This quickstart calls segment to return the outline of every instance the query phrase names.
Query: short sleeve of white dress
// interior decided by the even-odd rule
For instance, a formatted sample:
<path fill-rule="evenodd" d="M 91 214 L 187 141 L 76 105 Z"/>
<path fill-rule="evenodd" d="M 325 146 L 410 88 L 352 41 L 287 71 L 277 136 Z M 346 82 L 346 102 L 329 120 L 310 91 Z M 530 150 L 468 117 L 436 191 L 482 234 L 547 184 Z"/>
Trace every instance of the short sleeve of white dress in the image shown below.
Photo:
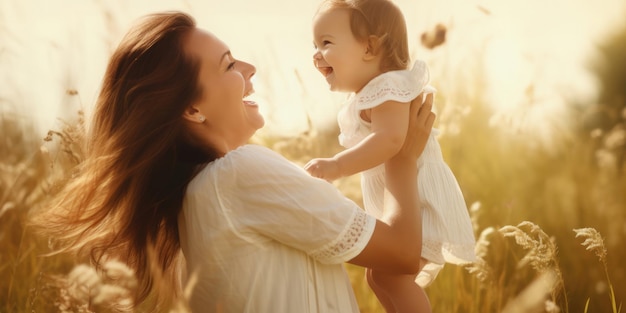
<path fill-rule="evenodd" d="M 340 111 L 337 118 L 340 129 L 339 142 L 343 147 L 350 148 L 356 145 L 367 136 L 371 133 L 370 124 L 360 118 L 360 111 L 373 108 L 387 101 L 409 102 L 416 98 L 421 92 L 430 93 L 436 92 L 434 88 L 428 85 L 430 77 L 428 68 L 425 62 L 417 60 L 411 70 L 401 70 L 385 72 L 374 78 L 363 87 L 358 93 L 351 95 L 346 104 Z"/>
<path fill-rule="evenodd" d="M 363 110 L 372 108 L 386 101 L 410 102 L 414 99 L 423 91 L 430 79 L 428 68 L 425 62 L 417 60 L 411 70 L 405 70 L 391 71 L 381 74 L 370 81 L 360 92 L 355 95 L 356 107 L 357 110 Z"/>
<path fill-rule="evenodd" d="M 312 177 L 301 168 L 289 161 L 279 154 L 265 147 L 254 145 L 247 145 L 229 153 L 228 161 L 236 163 L 236 166 L 221 166 L 231 172 L 219 176 L 234 180 L 228 184 L 236 187 L 229 190 L 221 190 L 222 200 L 230 202 L 226 206 L 231 208 L 230 217 L 233 228 L 241 230 L 240 236 L 255 240 L 254 236 L 264 236 L 305 252 L 322 263 L 343 263 L 353 258 L 360 253 L 369 241 L 375 227 L 375 218 L 367 214 L 356 204 L 342 195 L 336 187 L 326 181 Z"/>

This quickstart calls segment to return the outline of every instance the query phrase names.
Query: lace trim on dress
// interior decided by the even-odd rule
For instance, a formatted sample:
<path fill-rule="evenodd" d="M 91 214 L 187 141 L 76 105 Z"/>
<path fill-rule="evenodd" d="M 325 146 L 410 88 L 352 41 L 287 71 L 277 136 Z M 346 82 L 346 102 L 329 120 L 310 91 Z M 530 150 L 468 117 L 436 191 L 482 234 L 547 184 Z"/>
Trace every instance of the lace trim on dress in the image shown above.
<path fill-rule="evenodd" d="M 343 233 L 338 236 L 336 240 L 317 250 L 312 252 L 310 255 L 317 260 L 330 260 L 338 257 L 353 249 L 366 230 L 366 226 L 368 221 L 368 216 L 363 210 L 355 210 L 355 214 L 353 215 L 352 220 Z"/>
<path fill-rule="evenodd" d="M 357 106 L 359 107 L 363 106 L 364 103 L 368 104 L 377 100 L 381 103 L 380 99 L 409 99 L 406 101 L 413 99 L 417 94 L 418 90 L 416 89 L 412 90 L 402 89 L 392 86 L 384 86 L 374 90 L 376 91 L 366 95 L 362 95 L 357 98 Z"/>
<path fill-rule="evenodd" d="M 424 88 L 427 84 L 430 78 L 429 71 L 425 62 L 417 60 L 411 70 L 400 70 L 387 72 L 380 75 L 371 80 L 360 92 L 356 94 L 356 108 L 360 110 L 369 109 L 389 100 L 404 102 L 408 102 L 414 99 Z M 427 92 L 434 92 L 434 88 L 430 88 Z"/>

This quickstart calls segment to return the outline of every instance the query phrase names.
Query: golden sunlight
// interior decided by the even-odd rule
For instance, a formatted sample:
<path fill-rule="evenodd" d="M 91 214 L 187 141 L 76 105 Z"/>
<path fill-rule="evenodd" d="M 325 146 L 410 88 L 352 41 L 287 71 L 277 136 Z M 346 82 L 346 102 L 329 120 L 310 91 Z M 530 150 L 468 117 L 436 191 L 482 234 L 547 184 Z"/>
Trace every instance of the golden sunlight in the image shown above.
<path fill-rule="evenodd" d="M 256 96 L 268 121 L 265 132 L 291 135 L 306 130 L 308 116 L 316 126 L 325 127 L 334 124 L 334 116 L 345 95 L 331 93 L 312 65 L 310 22 L 319 1 L 293 1 L 287 0 L 253 1 L 246 0 L 218 1 L 65 1 L 63 5 L 42 0 L 19 1 L 3 0 L 0 4 L 0 30 L 4 39 L 0 47 L 0 65 L 4 69 L 0 75 L 2 105 L 0 110 L 13 112 L 35 120 L 43 132 L 56 124 L 57 119 L 73 114 L 80 105 L 89 113 L 90 104 L 94 101 L 107 58 L 124 30 L 139 16 L 157 10 L 176 9 L 193 13 L 201 26 L 215 33 L 229 44 L 237 57 L 250 61 L 257 66 Z M 428 61 L 433 73 L 433 85 L 443 94 L 481 82 L 487 100 L 507 119 L 528 115 L 543 119 L 542 125 L 552 123 L 551 114 L 559 114 L 559 109 L 567 98 L 594 99 L 596 88 L 594 80 L 585 67 L 585 61 L 593 55 L 596 39 L 617 25 L 625 4 L 620 0 L 584 1 L 484 1 L 473 3 L 460 0 L 432 1 L 396 0 L 406 16 L 413 56 Z M 419 44 L 420 35 L 441 23 L 447 28 L 446 43 L 431 50 Z M 72 102 L 64 92 L 70 89 L 79 91 L 80 100 Z M 533 114 L 523 111 L 532 107 Z"/>

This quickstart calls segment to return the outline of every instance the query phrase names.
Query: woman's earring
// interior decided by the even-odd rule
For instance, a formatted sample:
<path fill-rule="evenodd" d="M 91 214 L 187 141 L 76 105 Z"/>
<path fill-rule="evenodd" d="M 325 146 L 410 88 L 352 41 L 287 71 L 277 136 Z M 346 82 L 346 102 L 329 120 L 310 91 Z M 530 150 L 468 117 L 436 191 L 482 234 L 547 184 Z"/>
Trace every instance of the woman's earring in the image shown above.
<path fill-rule="evenodd" d="M 205 116 L 201 115 L 198 117 L 198 120 L 202 123 L 206 120 Z"/>

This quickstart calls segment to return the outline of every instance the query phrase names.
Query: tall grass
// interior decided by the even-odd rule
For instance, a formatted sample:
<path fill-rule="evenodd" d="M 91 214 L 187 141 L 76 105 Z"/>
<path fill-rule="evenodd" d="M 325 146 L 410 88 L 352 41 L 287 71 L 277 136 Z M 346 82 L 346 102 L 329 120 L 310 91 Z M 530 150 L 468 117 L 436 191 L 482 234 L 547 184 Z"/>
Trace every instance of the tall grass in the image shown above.
<path fill-rule="evenodd" d="M 609 132 L 582 140 L 572 141 L 551 150 L 530 149 L 524 135 L 505 141 L 503 133 L 480 123 L 487 117 L 470 113 L 464 119 L 462 128 L 472 128 L 471 134 L 442 138 L 442 147 L 452 147 L 464 157 L 448 157 L 471 206 L 472 218 L 476 228 L 478 261 L 470 267 L 447 266 L 427 291 L 435 312 L 520 312 L 517 303 L 528 303 L 529 296 L 536 304 L 522 312 L 620 312 L 626 286 L 623 245 L 626 216 L 625 181 L 623 172 L 616 171 L 615 164 L 596 157 L 609 136 L 616 136 Z M 66 256 L 42 257 L 48 244 L 37 239 L 24 225 L 29 211 L 40 209 L 54 189 L 81 158 L 80 147 L 82 118 L 79 114 L 75 121 L 60 124 L 60 130 L 50 132 L 47 138 L 37 138 L 26 122 L 5 113 L 0 120 L 3 136 L 0 147 L 3 157 L 0 163 L 0 247 L 0 274 L 3 278 L 0 288 L 0 312 L 46 312 L 50 311 L 101 312 L 120 310 L 128 303 L 134 277 L 123 264 L 112 263 L 109 269 L 113 273 L 96 272 L 83 262 Z M 336 130 L 312 130 L 296 138 L 255 138 L 259 143 L 274 148 L 296 162 L 302 163 L 314 156 L 334 154 L 340 148 L 335 144 Z M 362 268 L 347 265 L 362 312 L 382 312 L 380 307 L 364 281 Z M 356 201 L 361 202 L 357 177 L 339 180 L 336 185 Z M 575 237 L 586 238 L 582 244 Z M 607 239 L 600 242 L 601 234 Z"/>
<path fill-rule="evenodd" d="M 45 202 L 48 192 L 54 187 L 48 179 L 53 173 L 50 164 L 40 149 L 41 139 L 35 136 L 34 128 L 15 116 L 5 113 L 0 116 L 0 128 L 3 134 L 0 146 L 0 202 L 0 248 L 0 276 L 3 280 L 0 284 L 0 312 L 35 312 L 50 311 L 49 301 L 54 301 L 55 288 L 50 286 L 50 273 L 67 269 L 74 265 L 72 261 L 61 257 L 41 258 L 40 253 L 45 250 L 47 243 L 37 239 L 25 225 L 29 211 L 38 209 Z"/>

